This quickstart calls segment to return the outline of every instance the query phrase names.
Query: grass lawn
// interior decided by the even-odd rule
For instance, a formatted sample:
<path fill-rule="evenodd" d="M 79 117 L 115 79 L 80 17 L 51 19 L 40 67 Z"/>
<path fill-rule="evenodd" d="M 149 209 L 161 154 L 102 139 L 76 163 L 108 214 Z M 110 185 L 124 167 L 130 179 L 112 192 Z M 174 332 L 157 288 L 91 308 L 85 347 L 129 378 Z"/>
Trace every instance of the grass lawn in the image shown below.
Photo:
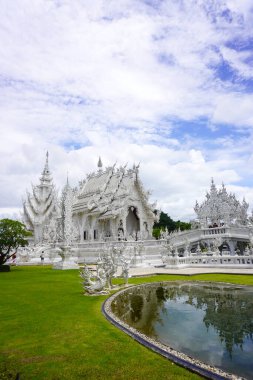
<path fill-rule="evenodd" d="M 77 270 L 59 271 L 46 267 L 12 267 L 10 273 L 0 273 L 0 370 L 0 379 L 15 379 L 16 374 L 20 372 L 20 379 L 46 380 L 99 379 L 198 379 L 201 378 L 176 365 L 143 347 L 128 336 L 110 324 L 103 316 L 101 312 L 101 306 L 106 296 L 91 297 L 83 295 Z M 137 284 L 147 282 L 169 280 L 194 280 L 221 281 L 242 284 L 253 285 L 253 276 L 241 275 L 213 275 L 179 276 L 165 275 L 130 279 L 129 283 Z"/>

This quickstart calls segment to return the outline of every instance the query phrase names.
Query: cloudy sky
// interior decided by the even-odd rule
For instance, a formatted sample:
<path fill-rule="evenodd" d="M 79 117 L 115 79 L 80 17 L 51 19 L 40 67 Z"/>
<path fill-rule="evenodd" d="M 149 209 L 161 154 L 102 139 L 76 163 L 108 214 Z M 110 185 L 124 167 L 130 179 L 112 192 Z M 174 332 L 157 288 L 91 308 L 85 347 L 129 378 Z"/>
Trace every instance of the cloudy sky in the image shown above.
<path fill-rule="evenodd" d="M 196 199 L 202 201 L 212 176 L 217 185 L 225 183 L 229 191 L 234 192 L 241 201 L 244 196 L 253 208 L 253 0 L 0 0 L 1 17 L 0 22 L 0 149 L 1 156 L 0 175 L 0 217 L 17 215 L 22 206 L 22 199 L 33 184 L 37 184 L 44 164 L 46 151 L 49 151 L 50 166 L 56 187 L 60 189 L 66 179 L 67 170 L 73 187 L 89 172 L 95 170 L 100 155 L 104 165 L 140 163 L 140 176 L 146 188 L 152 190 L 151 202 L 157 200 L 158 206 L 174 218 L 188 221 L 194 216 L 193 208 Z"/>

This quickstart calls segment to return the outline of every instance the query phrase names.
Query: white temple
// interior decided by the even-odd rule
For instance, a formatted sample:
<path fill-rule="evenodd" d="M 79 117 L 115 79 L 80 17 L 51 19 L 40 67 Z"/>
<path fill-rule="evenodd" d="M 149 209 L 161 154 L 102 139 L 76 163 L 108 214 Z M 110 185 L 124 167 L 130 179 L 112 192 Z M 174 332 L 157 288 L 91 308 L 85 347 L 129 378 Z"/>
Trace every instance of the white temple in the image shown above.
<path fill-rule="evenodd" d="M 202 204 L 196 204 L 194 209 L 198 218 L 192 222 L 192 230 L 171 232 L 164 231 L 160 240 L 155 240 L 152 236 L 153 223 L 159 219 L 159 213 L 154 213 L 155 205 L 149 203 L 149 192 L 145 191 L 139 177 L 139 167 L 135 165 L 131 168 L 114 166 L 103 169 L 102 160 L 99 158 L 97 171 L 88 175 L 80 182 L 78 188 L 72 189 L 67 181 L 60 198 L 57 196 L 48 164 L 48 152 L 45 165 L 40 178 L 40 184 L 32 187 L 32 193 L 27 192 L 27 198 L 24 204 L 24 221 L 29 229 L 33 230 L 33 241 L 30 247 L 30 253 L 20 254 L 20 261 L 37 262 L 42 251 L 49 263 L 56 259 L 57 252 L 63 258 L 63 250 L 66 257 L 72 255 L 72 263 L 68 266 L 74 269 L 75 263 L 95 262 L 101 253 L 107 249 L 106 244 L 112 244 L 114 250 L 124 251 L 124 255 L 129 257 L 132 266 L 164 266 L 168 268 L 193 267 L 206 266 L 253 267 L 253 224 L 247 213 L 248 205 L 245 200 L 239 203 L 234 194 L 229 194 L 224 185 L 218 190 L 212 179 L 210 191 L 206 194 L 206 198 Z M 68 269 L 67 263 L 63 269 Z"/>

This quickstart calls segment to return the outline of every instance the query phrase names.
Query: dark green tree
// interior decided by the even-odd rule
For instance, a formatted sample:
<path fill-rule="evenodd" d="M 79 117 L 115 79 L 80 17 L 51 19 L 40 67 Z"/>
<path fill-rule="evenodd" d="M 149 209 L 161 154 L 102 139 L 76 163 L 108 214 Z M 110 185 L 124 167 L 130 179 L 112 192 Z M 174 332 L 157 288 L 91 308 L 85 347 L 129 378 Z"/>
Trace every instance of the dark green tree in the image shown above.
<path fill-rule="evenodd" d="M 182 231 L 191 228 L 191 224 L 189 223 L 179 221 L 181 220 L 175 221 L 169 216 L 166 213 L 162 212 L 161 211 L 159 222 L 157 222 L 154 224 L 153 231 L 153 236 L 157 239 L 159 238 L 162 230 L 165 230 L 166 227 L 170 233 L 171 232 L 180 228 Z"/>
<path fill-rule="evenodd" d="M 19 221 L 8 219 L 1 219 L 0 222 L 0 266 L 2 265 L 16 254 L 17 250 L 20 246 L 25 246 L 29 244 L 27 238 L 33 234 L 29 231 L 27 231 L 25 225 Z"/>
<path fill-rule="evenodd" d="M 159 222 L 158 222 L 154 224 L 154 228 L 156 228 L 165 229 L 167 226 L 168 231 L 173 231 L 177 228 L 176 226 L 176 222 L 172 220 L 170 216 L 163 212 L 161 212 Z"/>
<path fill-rule="evenodd" d="M 191 229 L 191 224 L 187 222 L 183 222 L 179 220 L 176 223 L 175 221 L 176 225 L 176 229 L 180 229 L 182 231 Z"/>

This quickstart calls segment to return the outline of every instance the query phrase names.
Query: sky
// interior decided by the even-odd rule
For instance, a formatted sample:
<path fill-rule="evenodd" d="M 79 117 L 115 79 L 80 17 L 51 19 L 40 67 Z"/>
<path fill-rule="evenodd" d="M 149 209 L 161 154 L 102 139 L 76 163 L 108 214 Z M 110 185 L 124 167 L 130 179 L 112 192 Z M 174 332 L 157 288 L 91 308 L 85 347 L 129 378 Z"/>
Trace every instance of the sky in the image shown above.
<path fill-rule="evenodd" d="M 229 192 L 234 192 L 240 201 L 245 197 L 251 212 L 253 202 L 253 0 L 22 0 L 0 0 L 0 158 L 0 217 L 19 217 L 23 200 L 33 184 L 38 184 L 48 150 L 49 163 L 56 187 L 59 191 L 66 181 L 67 172 L 71 185 L 75 186 L 90 172 L 96 170 L 99 155 L 105 168 L 114 164 L 130 166 L 140 163 L 140 177 L 146 189 L 151 191 L 150 202 L 157 201 L 157 206 L 173 218 L 188 221 L 195 217 L 193 209 L 196 201 L 202 202 L 213 178 L 218 187 L 224 182 Z"/>

